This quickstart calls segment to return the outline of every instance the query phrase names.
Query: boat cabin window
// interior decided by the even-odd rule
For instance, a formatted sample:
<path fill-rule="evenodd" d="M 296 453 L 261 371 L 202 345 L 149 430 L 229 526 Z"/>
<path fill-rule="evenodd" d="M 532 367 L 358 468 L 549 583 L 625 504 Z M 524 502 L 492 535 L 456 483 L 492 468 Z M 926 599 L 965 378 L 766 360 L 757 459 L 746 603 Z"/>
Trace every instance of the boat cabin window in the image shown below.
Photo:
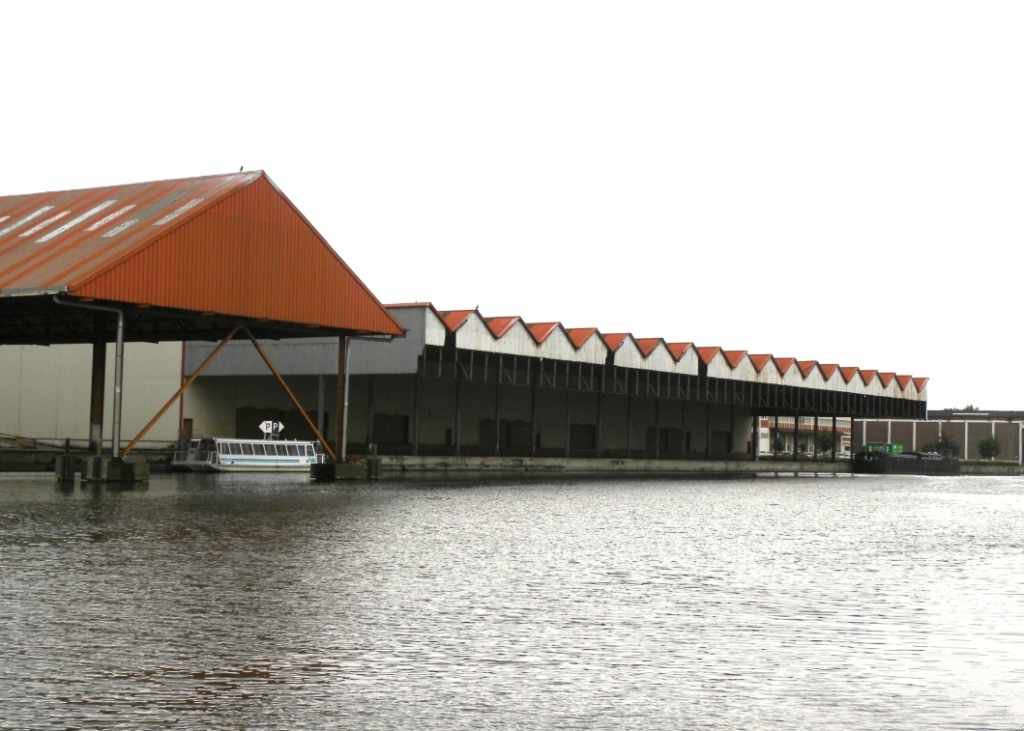
<path fill-rule="evenodd" d="M 293 444 L 288 445 L 288 452 L 289 456 L 299 456 L 298 446 Z"/>
<path fill-rule="evenodd" d="M 238 442 L 229 443 L 230 454 L 235 455 L 241 455 L 241 446 Z"/>
<path fill-rule="evenodd" d="M 313 449 L 312 445 L 305 445 L 305 456 L 311 457 L 314 456 L 313 453 Z"/>
<path fill-rule="evenodd" d="M 229 451 L 227 443 L 220 442 L 222 443 L 217 443 L 217 451 L 221 454 L 229 454 Z"/>
<path fill-rule="evenodd" d="M 252 445 L 254 455 L 264 456 L 265 452 L 264 445 L 258 443 Z"/>
<path fill-rule="evenodd" d="M 242 443 L 241 446 L 243 455 L 253 455 L 253 445 L 249 443 Z"/>

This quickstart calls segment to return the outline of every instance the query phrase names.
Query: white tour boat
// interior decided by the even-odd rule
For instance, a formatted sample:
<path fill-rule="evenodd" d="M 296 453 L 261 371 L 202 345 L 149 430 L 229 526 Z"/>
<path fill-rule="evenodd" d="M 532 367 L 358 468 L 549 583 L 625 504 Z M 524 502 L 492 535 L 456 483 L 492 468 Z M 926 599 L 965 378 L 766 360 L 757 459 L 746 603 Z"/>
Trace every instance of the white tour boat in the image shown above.
<path fill-rule="evenodd" d="M 324 462 L 324 455 L 318 451 L 314 442 L 220 438 L 191 439 L 187 450 L 176 451 L 171 462 L 171 468 L 196 471 L 237 472 L 280 472 L 284 471 L 309 472 L 311 464 Z"/>

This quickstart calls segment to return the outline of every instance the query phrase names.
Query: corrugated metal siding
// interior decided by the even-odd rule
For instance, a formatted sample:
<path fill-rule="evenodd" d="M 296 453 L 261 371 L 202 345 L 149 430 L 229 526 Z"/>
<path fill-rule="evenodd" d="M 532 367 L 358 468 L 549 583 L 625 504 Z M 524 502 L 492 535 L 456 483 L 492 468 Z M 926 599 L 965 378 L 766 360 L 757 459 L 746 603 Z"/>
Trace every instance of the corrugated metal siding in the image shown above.
<path fill-rule="evenodd" d="M 251 184 L 153 241 L 102 273 L 71 282 L 70 292 L 76 295 L 203 312 L 207 311 L 249 318 L 302 323 L 376 333 L 401 334 L 400 326 L 304 219 L 262 175 Z"/>

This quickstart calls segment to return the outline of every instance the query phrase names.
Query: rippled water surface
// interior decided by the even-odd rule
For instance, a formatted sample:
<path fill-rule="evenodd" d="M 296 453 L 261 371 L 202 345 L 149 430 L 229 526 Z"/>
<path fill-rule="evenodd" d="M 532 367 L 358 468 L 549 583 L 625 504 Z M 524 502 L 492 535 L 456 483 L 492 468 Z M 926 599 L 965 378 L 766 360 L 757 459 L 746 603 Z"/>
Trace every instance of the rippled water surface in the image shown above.
<path fill-rule="evenodd" d="M 148 489 L 121 492 L 79 487 L 61 493 L 50 476 L 5 475 L 0 484 L 0 729 L 112 728 L 317 729 L 1015 729 L 1024 722 L 1024 482 L 1014 478 L 798 478 L 735 482 L 670 480 L 382 484 L 377 486 L 322 486 L 300 477 L 155 476 Z"/>

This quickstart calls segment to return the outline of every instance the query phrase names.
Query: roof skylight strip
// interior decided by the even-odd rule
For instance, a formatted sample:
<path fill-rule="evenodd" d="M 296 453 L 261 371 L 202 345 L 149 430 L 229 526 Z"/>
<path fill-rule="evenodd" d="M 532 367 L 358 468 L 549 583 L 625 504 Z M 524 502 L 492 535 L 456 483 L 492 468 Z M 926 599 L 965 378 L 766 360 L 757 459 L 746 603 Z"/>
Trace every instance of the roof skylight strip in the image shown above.
<path fill-rule="evenodd" d="M 136 223 L 137 223 L 138 219 L 131 219 L 122 223 L 101 236 L 104 238 L 111 238 L 122 232 Z"/>
<path fill-rule="evenodd" d="M 191 209 L 203 201 L 204 197 L 198 197 L 179 207 L 179 208 L 155 222 L 152 225 L 156 226 L 163 225 Z"/>
<path fill-rule="evenodd" d="M 129 204 L 112 213 L 101 219 L 84 230 L 88 231 L 93 231 L 97 230 L 135 207 L 135 204 Z"/>
<path fill-rule="evenodd" d="M 49 206 L 44 206 L 38 210 L 19 220 L 0 231 L 0 236 L 3 236 L 15 230 L 25 224 L 53 209 L 56 206 L 48 205 Z"/>
<path fill-rule="evenodd" d="M 63 218 L 71 212 L 69 211 L 63 211 L 55 215 L 20 234 L 19 235 L 20 238 L 28 237 L 36 233 L 54 222 Z"/>
<path fill-rule="evenodd" d="M 44 243 L 56 237 L 74 227 L 117 202 L 115 198 L 104 202 L 96 206 L 91 209 L 36 240 L 36 243 Z"/>

